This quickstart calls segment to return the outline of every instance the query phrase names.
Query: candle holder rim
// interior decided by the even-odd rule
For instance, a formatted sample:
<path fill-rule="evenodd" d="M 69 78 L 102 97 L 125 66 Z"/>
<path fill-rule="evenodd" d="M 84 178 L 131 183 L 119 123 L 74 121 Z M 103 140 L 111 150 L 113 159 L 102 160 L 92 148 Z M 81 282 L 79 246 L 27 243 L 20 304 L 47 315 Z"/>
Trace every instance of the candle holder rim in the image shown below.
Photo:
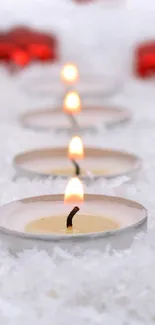
<path fill-rule="evenodd" d="M 20 165 L 20 160 L 28 155 L 34 155 L 53 152 L 53 154 L 56 154 L 56 152 L 61 152 L 62 150 L 64 154 L 57 157 L 65 156 L 67 157 L 68 148 L 66 147 L 48 147 L 46 148 L 40 148 L 28 151 L 22 152 L 14 156 L 13 161 L 13 165 L 18 174 L 19 173 L 20 173 L 26 176 L 39 176 L 44 178 L 55 177 L 67 178 L 70 176 L 66 175 L 61 175 L 61 176 L 55 173 L 50 174 L 42 172 L 43 173 L 40 172 L 29 170 L 21 166 Z M 134 162 L 134 167 L 125 172 L 123 172 L 112 174 L 106 175 L 102 174 L 98 175 L 93 175 L 93 178 L 96 179 L 104 177 L 106 179 L 118 178 L 119 177 L 130 175 L 134 172 L 137 172 L 142 166 L 142 159 L 134 154 L 119 150 L 110 148 L 92 147 L 85 146 L 85 154 L 86 156 L 88 152 L 92 150 L 93 151 L 92 155 L 88 155 L 88 157 L 93 157 L 95 152 L 97 155 L 97 152 L 101 154 L 102 155 L 99 156 L 104 158 L 104 155 L 109 154 L 111 154 L 111 156 L 116 155 L 123 157 L 126 157 L 130 159 Z M 90 176 L 84 176 L 80 177 L 81 179 L 88 180 Z"/>
<path fill-rule="evenodd" d="M 131 111 L 129 109 L 125 108 L 122 107 L 124 106 L 118 105 L 112 105 L 108 106 L 108 105 L 94 104 L 95 105 L 91 106 L 84 104 L 83 106 L 83 110 L 91 110 L 111 111 L 115 112 L 124 113 L 131 116 Z M 45 108 L 35 109 L 32 111 L 23 113 L 19 118 L 21 119 L 30 115 L 34 116 L 39 114 L 50 113 L 50 114 L 53 113 L 62 112 L 62 107 L 56 106 L 58 107 L 52 108 Z"/>
<path fill-rule="evenodd" d="M 146 208 L 141 204 L 138 202 L 124 198 L 115 196 L 111 196 L 100 194 L 85 194 L 85 198 L 87 201 L 88 197 L 91 201 L 94 197 L 102 200 L 103 198 L 112 201 L 118 201 L 121 203 L 126 203 L 126 204 L 141 210 L 144 214 L 143 218 L 135 223 L 125 227 L 112 230 L 108 231 L 104 231 L 96 233 L 72 234 L 74 235 L 66 234 L 40 234 L 21 232 L 16 230 L 12 230 L 2 226 L 0 226 L 0 233 L 1 233 L 7 236 L 16 237 L 28 240 L 41 241 L 50 242 L 50 241 L 54 242 L 70 240 L 72 241 L 75 240 L 85 240 L 113 236 L 127 232 L 134 228 L 138 228 L 141 225 L 147 222 L 148 216 L 148 212 Z M 47 200 L 57 201 L 58 197 L 59 199 L 64 198 L 64 194 L 48 194 L 50 195 L 45 195 L 30 197 L 9 202 L 3 205 L 2 206 L 2 207 L 6 206 L 10 204 L 27 203 L 35 201 L 40 199 Z"/>

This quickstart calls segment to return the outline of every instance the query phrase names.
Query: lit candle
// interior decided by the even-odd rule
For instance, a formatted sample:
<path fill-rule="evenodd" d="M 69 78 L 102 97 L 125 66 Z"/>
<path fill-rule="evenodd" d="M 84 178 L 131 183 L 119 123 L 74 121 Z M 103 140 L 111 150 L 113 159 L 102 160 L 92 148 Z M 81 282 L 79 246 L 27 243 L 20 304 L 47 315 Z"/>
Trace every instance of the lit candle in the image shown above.
<path fill-rule="evenodd" d="M 58 234 L 62 233 L 64 234 L 68 234 L 93 233 L 106 231 L 113 230 L 119 228 L 119 224 L 115 221 L 102 215 L 102 211 L 100 214 L 96 209 L 96 214 L 90 213 L 91 209 L 85 205 L 84 198 L 84 193 L 83 186 L 80 180 L 76 177 L 74 177 L 68 183 L 65 191 L 63 207 L 60 208 L 61 210 L 66 211 L 66 207 L 68 207 L 68 214 L 62 213 L 61 215 L 59 211 L 51 211 L 52 216 L 38 219 L 34 220 L 27 224 L 25 228 L 26 232 L 33 233 L 42 233 L 48 234 L 53 233 Z M 97 209 L 98 206 L 98 202 L 93 202 L 93 211 L 94 209 L 94 203 Z M 91 201 L 89 205 L 91 206 Z M 88 214 L 87 210 L 88 208 Z"/>
<path fill-rule="evenodd" d="M 66 84 L 71 84 L 69 85 L 73 84 L 78 81 L 79 75 L 77 67 L 73 64 L 69 63 L 67 64 L 65 64 L 61 71 L 61 72 L 60 76 L 62 81 Z"/>
<path fill-rule="evenodd" d="M 80 137 L 78 136 L 74 136 L 76 137 L 73 137 L 69 144 L 68 153 L 69 160 L 70 159 L 83 159 L 84 157 L 84 149 L 82 141 Z"/>
<path fill-rule="evenodd" d="M 74 177 L 76 178 L 72 178 L 67 185 L 65 192 L 64 199 L 64 203 L 74 203 L 74 202 L 79 204 L 83 202 L 84 197 L 84 193 L 83 186 L 81 182 L 78 178 Z M 72 221 L 74 217 L 80 209 L 78 206 L 74 206 L 74 207 L 70 212 L 67 218 L 66 223 L 66 231 L 69 232 L 73 232 L 73 225 Z"/>
<path fill-rule="evenodd" d="M 136 156 L 113 150 L 103 149 L 99 148 L 83 147 L 82 141 L 79 137 L 75 136 L 70 142 L 68 147 L 54 148 L 42 148 L 38 150 L 29 151 L 24 153 L 18 154 L 14 159 L 14 166 L 24 175 L 30 175 L 47 176 L 61 176 L 66 177 L 75 175 L 75 162 L 79 163 L 80 171 L 80 176 L 85 177 L 85 176 L 98 177 L 104 176 L 106 178 L 126 175 L 128 173 L 132 173 L 140 168 L 141 162 Z M 70 164 L 73 159 L 74 161 L 73 165 Z"/>
<path fill-rule="evenodd" d="M 71 91 L 67 93 L 64 98 L 63 107 L 64 112 L 70 114 L 75 114 L 80 113 L 81 109 L 81 101 L 79 96 L 77 92 L 75 91 Z"/>
<path fill-rule="evenodd" d="M 79 160 L 84 158 L 84 151 L 83 144 L 80 137 L 76 136 L 74 137 L 73 137 L 69 145 L 68 154 L 69 159 L 71 160 L 75 168 L 75 175 L 78 176 L 81 174 L 80 168 L 79 165 L 76 160 Z"/>
<path fill-rule="evenodd" d="M 66 203 L 82 203 L 84 198 L 84 191 L 82 183 L 77 177 L 72 177 L 74 178 L 71 178 L 67 185 L 65 190 L 64 201 Z"/>
<path fill-rule="evenodd" d="M 65 95 L 63 103 L 63 110 L 68 116 L 70 120 L 72 127 L 74 130 L 75 131 L 79 129 L 77 122 L 75 118 L 75 114 L 76 114 L 80 113 L 81 109 L 81 101 L 79 95 L 74 91 L 70 91 Z"/>

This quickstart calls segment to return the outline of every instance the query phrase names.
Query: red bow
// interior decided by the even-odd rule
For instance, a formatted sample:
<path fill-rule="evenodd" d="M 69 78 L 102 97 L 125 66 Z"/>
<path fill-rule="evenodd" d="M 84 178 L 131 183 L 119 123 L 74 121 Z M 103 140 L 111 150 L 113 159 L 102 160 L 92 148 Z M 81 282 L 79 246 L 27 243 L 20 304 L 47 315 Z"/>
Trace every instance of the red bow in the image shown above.
<path fill-rule="evenodd" d="M 58 45 L 57 41 L 55 37 L 49 34 L 31 29 L 26 27 L 16 27 L 5 33 L 0 33 L 0 60 L 2 61 L 11 62 L 18 66 L 23 67 L 27 65 L 33 61 L 53 61 L 58 59 Z"/>
<path fill-rule="evenodd" d="M 154 75 L 155 75 L 155 41 L 149 41 L 151 42 L 147 42 L 139 46 L 137 50 L 136 49 L 136 54 L 135 67 L 136 73 L 139 77 L 144 78 L 148 78 Z"/>

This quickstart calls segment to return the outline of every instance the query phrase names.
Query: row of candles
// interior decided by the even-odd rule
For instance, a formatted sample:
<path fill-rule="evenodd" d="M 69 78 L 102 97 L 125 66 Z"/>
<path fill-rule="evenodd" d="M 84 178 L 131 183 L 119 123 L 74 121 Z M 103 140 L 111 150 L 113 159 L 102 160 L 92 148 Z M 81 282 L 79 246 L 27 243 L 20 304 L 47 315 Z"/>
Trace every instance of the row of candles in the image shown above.
<path fill-rule="evenodd" d="M 69 181 L 66 187 L 64 196 L 63 205 L 68 206 L 66 214 L 56 216 L 52 214 L 51 218 L 43 218 L 34 220 L 28 224 L 26 228 L 27 232 L 35 233 L 36 232 L 72 234 L 101 232 L 109 230 L 113 230 L 119 228 L 119 224 L 115 220 L 106 217 L 102 215 L 103 203 L 96 201 L 96 196 L 93 196 L 93 210 L 95 206 L 95 214 L 92 212 L 90 207 L 84 199 L 84 190 L 82 182 L 80 178 L 82 171 L 78 162 L 84 158 L 84 150 L 83 143 L 78 134 L 78 125 L 76 119 L 76 115 L 81 112 L 82 106 L 79 94 L 74 89 L 75 85 L 79 79 L 79 75 L 77 67 L 72 64 L 66 64 L 61 71 L 60 77 L 63 82 L 65 90 L 63 101 L 63 113 L 67 115 L 71 123 L 74 134 L 69 144 L 68 151 L 68 158 L 74 168 L 75 172 L 73 176 Z M 75 217 L 76 213 L 78 217 Z M 99 209 L 99 204 L 101 205 Z"/>
<path fill-rule="evenodd" d="M 64 231 L 63 225 L 64 224 L 60 222 L 61 218 L 51 218 L 49 225 L 49 220 L 45 219 L 34 221 L 27 226 L 27 231 L 37 231 L 37 229 L 40 229 L 40 222 L 43 229 L 46 229 L 46 223 L 50 226 L 50 230 L 57 229 L 57 232 L 69 234 L 82 233 L 86 233 L 98 231 L 102 231 L 113 228 L 115 229 L 119 226 L 110 220 L 105 219 L 92 214 L 80 214 L 79 211 L 84 200 L 84 190 L 83 185 L 80 179 L 79 179 L 81 172 L 79 164 L 79 160 L 84 159 L 84 151 L 82 139 L 77 135 L 78 127 L 75 116 L 81 111 L 81 102 L 79 94 L 74 90 L 74 85 L 79 79 L 79 75 L 77 67 L 72 64 L 66 64 L 61 71 L 61 79 L 63 82 L 66 90 L 64 95 L 63 104 L 63 111 L 68 117 L 72 125 L 72 128 L 76 133 L 71 140 L 69 144 L 68 153 L 68 158 L 74 166 L 75 170 L 75 175 L 69 181 L 65 190 L 64 200 L 64 204 L 68 204 L 73 206 L 70 212 L 66 218 L 66 226 Z M 78 213 L 79 222 L 80 222 L 79 227 L 74 227 L 73 217 Z M 64 222 L 64 217 L 62 217 L 62 222 Z"/>
<path fill-rule="evenodd" d="M 84 151 L 83 143 L 78 134 L 78 126 L 76 122 L 76 116 L 81 110 L 81 102 L 79 94 L 74 89 L 75 84 L 79 78 L 78 68 L 71 64 L 66 64 L 61 71 L 61 80 L 63 80 L 65 90 L 63 101 L 63 113 L 67 115 L 71 122 L 74 130 L 73 136 L 69 144 L 68 151 L 68 159 L 73 166 L 75 171 L 68 183 L 65 190 L 65 194 L 46 195 L 35 198 L 33 197 L 10 203 L 10 204 L 0 207 L 2 217 L 0 221 L 0 233 L 6 236 L 6 241 L 10 233 L 11 243 L 11 249 L 15 251 L 20 247 L 29 248 L 34 245 L 40 247 L 49 249 L 49 243 L 51 247 L 60 241 L 60 245 L 68 247 L 73 246 L 73 242 L 81 243 L 85 246 L 86 241 L 89 247 L 92 239 L 92 246 L 103 245 L 101 240 L 116 233 L 117 229 L 123 230 L 124 228 L 135 229 L 147 220 L 147 213 L 144 207 L 137 203 L 120 198 L 94 194 L 84 194 L 84 187 L 81 179 L 83 162 L 81 160 L 85 158 L 85 163 L 87 160 L 87 147 Z M 98 156 L 93 152 L 93 156 L 96 166 Z M 136 158 L 130 156 L 129 161 L 137 162 Z M 110 240 L 113 241 L 117 240 L 117 236 L 112 236 Z M 44 156 L 44 150 L 40 150 L 40 155 Z M 58 155 L 58 159 L 55 163 L 63 157 Z M 117 165 L 115 158 L 112 162 Z M 86 169 L 90 167 L 87 164 Z M 118 237 L 120 232 L 117 231 Z M 125 157 L 125 165 L 127 161 Z M 32 152 L 30 155 L 32 159 Z"/>
<path fill-rule="evenodd" d="M 68 153 L 68 158 L 73 165 L 75 170 L 75 174 L 69 181 L 66 187 L 63 201 L 57 203 L 59 207 L 57 212 L 53 212 L 52 216 L 31 221 L 25 228 L 27 232 L 36 233 L 60 234 L 62 233 L 67 235 L 101 233 L 105 231 L 115 230 L 120 228 L 134 224 L 132 218 L 120 220 L 117 212 L 121 213 L 120 199 L 117 202 L 117 198 L 113 200 L 104 198 L 104 196 L 92 195 L 89 200 L 86 194 L 84 201 L 84 190 L 82 182 L 80 179 L 81 173 L 81 169 L 79 163 L 80 160 L 84 158 L 84 150 L 82 141 L 78 134 L 78 125 L 76 121 L 76 116 L 81 110 L 81 102 L 79 94 L 74 89 L 74 87 L 79 78 L 78 68 L 71 64 L 66 64 L 61 71 L 61 79 L 64 83 L 65 91 L 63 102 L 63 113 L 67 115 L 72 124 L 72 128 L 75 133 L 69 144 Z M 135 223 L 141 220 L 145 221 L 147 220 L 145 209 L 141 206 L 137 206 L 138 210 L 134 212 L 136 216 L 135 219 Z M 122 203 L 125 207 L 127 215 L 131 213 L 130 206 L 132 207 L 132 203 L 123 201 Z M 107 211 L 109 211 L 111 216 L 107 217 L 103 214 Z M 137 211 L 141 210 L 141 216 Z M 104 199 L 106 203 L 104 206 Z M 59 213 L 63 211 L 62 215 Z"/>
<path fill-rule="evenodd" d="M 56 218 L 52 217 L 49 224 L 47 218 L 34 221 L 26 225 L 26 232 L 37 232 L 39 226 L 40 232 L 46 228 L 46 224 L 48 224 L 48 232 L 55 232 L 54 229 L 56 229 L 56 233 L 60 233 L 62 232 L 66 234 L 81 233 L 80 229 L 75 228 L 72 221 L 75 214 L 80 210 L 79 206 L 83 203 L 84 199 L 84 190 L 82 182 L 79 178 L 81 175 L 81 171 L 78 161 L 84 158 L 84 152 L 83 143 L 80 137 L 76 134 L 71 140 L 69 144 L 68 151 L 68 158 L 73 165 L 75 170 L 75 174 L 70 180 L 66 187 L 64 197 L 63 204 L 73 207 L 68 215 L 69 216 Z M 74 90 L 74 86 L 79 79 L 79 75 L 78 70 L 76 66 L 72 64 L 65 64 L 60 73 L 60 78 L 63 82 L 65 91 L 63 101 L 63 108 L 62 113 L 66 114 L 70 121 L 73 130 L 77 133 L 78 129 L 75 115 L 81 112 L 81 102 L 79 94 Z M 65 217 L 65 230 L 63 223 Z M 81 224 L 85 227 L 85 222 Z M 40 229 L 40 221 L 42 225 Z M 89 232 L 87 228 L 87 232 Z M 81 217 L 81 215 L 78 216 Z"/>
<path fill-rule="evenodd" d="M 75 173 L 76 177 L 72 178 L 71 179 L 66 187 L 64 201 L 66 203 L 73 203 L 78 204 L 83 202 L 84 192 L 82 183 L 79 178 L 80 174 L 80 168 L 77 160 L 84 158 L 83 144 L 80 138 L 76 134 L 72 139 L 69 145 L 68 156 L 75 168 Z M 73 127 L 77 132 L 78 128 L 77 123 L 75 118 L 75 114 L 79 113 L 81 109 L 81 105 L 80 98 L 77 92 L 67 89 L 67 93 L 65 94 L 63 106 L 64 112 L 67 113 L 71 121 Z M 61 72 L 61 78 L 68 87 L 72 88 L 74 84 L 78 81 L 79 77 L 78 69 L 75 65 L 71 64 L 66 64 L 63 68 Z M 72 232 L 73 228 L 73 224 L 72 220 L 75 214 L 79 211 L 79 207 L 74 206 L 68 216 L 66 220 L 66 226 L 67 232 Z"/>
<path fill-rule="evenodd" d="M 77 67 L 72 64 L 66 64 L 63 68 L 61 72 L 61 78 L 64 84 L 66 89 L 63 104 L 63 109 L 66 114 L 68 114 L 68 117 L 71 123 L 72 128 L 74 131 L 78 131 L 78 125 L 75 116 L 76 114 L 80 113 L 81 109 L 81 102 L 80 97 L 77 92 L 73 90 L 73 88 L 75 84 L 79 79 L 79 75 Z"/>
<path fill-rule="evenodd" d="M 83 233 L 100 232 L 111 228 L 115 229 L 119 226 L 115 223 L 102 217 L 97 217 L 96 215 L 84 213 L 78 213 L 82 204 L 84 201 L 84 190 L 82 182 L 79 178 L 81 174 L 81 172 L 79 164 L 79 160 L 84 159 L 84 150 L 83 143 L 80 137 L 76 134 L 74 135 L 69 144 L 68 153 L 68 158 L 74 166 L 75 170 L 75 174 L 69 181 L 66 187 L 65 191 L 64 200 L 64 204 L 68 204 L 73 207 L 69 213 L 65 218 L 64 216 L 55 218 L 54 217 L 50 218 L 50 223 L 48 218 L 37 220 L 32 222 L 28 224 L 26 228 L 28 232 L 35 232 L 42 231 L 43 229 L 47 232 L 55 232 L 54 229 L 56 229 L 56 233 L 75 234 L 79 233 Z M 75 117 L 81 110 L 81 103 L 79 94 L 73 89 L 74 85 L 78 81 L 79 77 L 78 70 L 75 65 L 70 64 L 66 64 L 63 68 L 61 72 L 61 79 L 63 80 L 66 90 L 64 97 L 63 104 L 63 111 L 68 117 L 72 123 L 72 127 L 77 134 L 78 128 L 77 123 Z M 77 221 L 75 228 L 73 219 L 77 212 L 79 223 Z M 66 224 L 64 230 L 64 219 Z"/>

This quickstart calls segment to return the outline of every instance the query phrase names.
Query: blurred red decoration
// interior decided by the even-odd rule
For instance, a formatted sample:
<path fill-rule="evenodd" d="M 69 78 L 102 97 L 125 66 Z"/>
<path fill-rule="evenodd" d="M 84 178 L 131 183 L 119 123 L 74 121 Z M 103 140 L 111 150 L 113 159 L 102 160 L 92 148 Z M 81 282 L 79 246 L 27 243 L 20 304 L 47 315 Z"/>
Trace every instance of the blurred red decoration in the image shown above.
<path fill-rule="evenodd" d="M 34 59 L 38 59 L 37 58 L 41 60 L 41 61 L 45 61 L 53 59 L 54 61 L 56 54 L 53 48 L 50 48 L 49 46 L 42 44 L 30 44 L 28 48 L 29 55 Z"/>
<path fill-rule="evenodd" d="M 58 44 L 57 39 L 53 36 L 44 32 L 33 30 L 27 27 L 16 27 L 11 29 L 11 30 L 4 33 L 0 33 L 0 61 L 8 62 L 16 65 L 20 67 L 23 67 L 35 61 L 54 61 L 58 59 Z"/>
<path fill-rule="evenodd" d="M 27 52 L 23 50 L 19 49 L 15 49 L 12 53 L 12 59 L 15 64 L 21 67 L 23 67 L 29 63 L 30 62 L 30 58 Z"/>
<path fill-rule="evenodd" d="M 14 49 L 14 44 L 13 46 L 12 42 L 10 42 L 6 36 L 6 34 L 4 33 L 0 33 L 0 60 L 4 60 L 8 61 L 10 58 L 10 52 L 11 54 Z"/>
<path fill-rule="evenodd" d="M 137 48 L 136 53 L 136 59 L 135 63 L 136 73 L 139 77 L 144 78 L 149 78 L 153 76 L 155 76 L 155 41 L 152 41 L 144 43 Z"/>

